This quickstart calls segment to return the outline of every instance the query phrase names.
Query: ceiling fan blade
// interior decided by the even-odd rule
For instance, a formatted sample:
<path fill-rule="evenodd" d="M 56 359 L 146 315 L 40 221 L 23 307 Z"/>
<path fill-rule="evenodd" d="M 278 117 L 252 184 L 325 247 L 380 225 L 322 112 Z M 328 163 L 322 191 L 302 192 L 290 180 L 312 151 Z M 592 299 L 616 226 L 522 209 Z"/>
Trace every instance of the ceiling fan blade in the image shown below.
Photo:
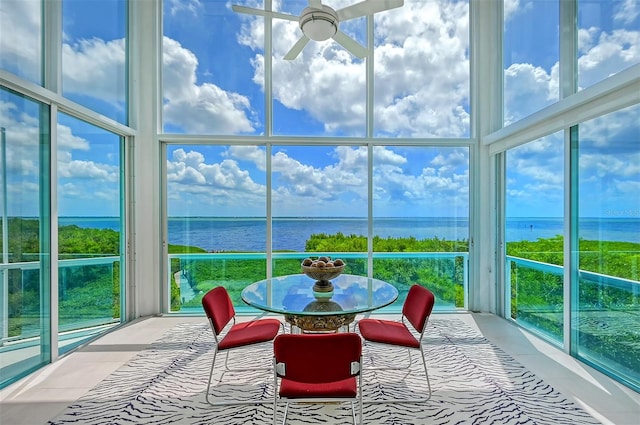
<path fill-rule="evenodd" d="M 321 0 L 308 0 L 308 6 L 311 8 L 319 9 L 321 10 L 323 9 Z"/>
<path fill-rule="evenodd" d="M 278 12 L 270 11 L 259 9 L 251 8 L 243 6 L 236 5 L 232 5 L 232 8 L 235 12 L 240 13 L 256 15 L 267 17 L 277 18 L 286 20 L 295 21 L 297 22 L 300 19 L 296 16 L 295 16 Z"/>
<path fill-rule="evenodd" d="M 292 60 L 296 58 L 304 48 L 310 40 L 307 36 L 303 35 L 294 45 L 290 50 L 284 57 L 283 59 L 286 60 Z"/>
<path fill-rule="evenodd" d="M 340 21 L 343 21 L 360 17 L 400 7 L 404 5 L 404 0 L 367 0 L 351 5 L 336 11 L 337 14 Z"/>
<path fill-rule="evenodd" d="M 362 59 L 368 55 L 368 50 L 352 38 L 347 35 L 342 31 L 338 30 L 336 34 L 332 38 L 341 45 L 347 50 L 355 56 Z"/>

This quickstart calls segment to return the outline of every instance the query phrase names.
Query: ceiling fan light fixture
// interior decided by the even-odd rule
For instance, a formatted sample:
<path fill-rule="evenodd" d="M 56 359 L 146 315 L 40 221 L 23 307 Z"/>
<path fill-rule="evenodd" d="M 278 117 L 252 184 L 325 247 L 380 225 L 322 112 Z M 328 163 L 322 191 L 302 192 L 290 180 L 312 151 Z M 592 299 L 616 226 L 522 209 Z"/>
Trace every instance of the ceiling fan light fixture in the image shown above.
<path fill-rule="evenodd" d="M 303 12 L 300 18 L 299 25 L 303 33 L 310 39 L 316 41 L 323 41 L 327 40 L 336 34 L 338 29 L 338 18 L 336 13 L 330 8 L 324 5 L 322 10 L 307 7 Z"/>

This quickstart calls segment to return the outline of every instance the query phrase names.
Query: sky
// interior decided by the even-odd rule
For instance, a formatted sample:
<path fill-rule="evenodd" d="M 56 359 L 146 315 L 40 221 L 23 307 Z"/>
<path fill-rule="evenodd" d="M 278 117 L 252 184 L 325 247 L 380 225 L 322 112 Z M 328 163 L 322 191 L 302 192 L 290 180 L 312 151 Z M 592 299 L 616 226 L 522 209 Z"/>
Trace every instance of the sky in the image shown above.
<path fill-rule="evenodd" d="M 166 0 L 163 9 L 163 132 L 183 134 L 258 136 L 266 134 L 300 137 L 298 146 L 274 146 L 271 153 L 273 216 L 367 216 L 367 151 L 365 147 L 340 145 L 341 138 L 366 136 L 366 60 L 356 59 L 334 41 L 310 42 L 294 62 L 281 59 L 301 35 L 297 22 L 274 19 L 272 59 L 273 128 L 266 126 L 265 89 L 264 18 L 233 12 L 231 3 L 263 9 L 261 0 Z M 375 216 L 468 216 L 469 151 L 458 146 L 411 148 L 393 146 L 394 138 L 466 138 L 470 136 L 468 2 L 406 0 L 403 7 L 375 15 L 374 52 L 373 135 L 389 142 L 373 150 L 373 210 Z M 189 215 L 258 216 L 265 215 L 267 152 L 257 144 L 240 146 L 167 145 L 168 213 L 173 216 Z M 125 2 L 120 0 L 63 1 L 62 87 L 65 96 L 123 123 L 126 118 L 124 75 L 125 65 Z M 508 125 L 558 100 L 558 7 L 555 1 L 506 0 L 505 5 L 504 120 Z M 640 218 L 640 137 L 639 110 L 637 106 L 580 125 L 580 173 L 583 215 L 602 216 L 614 211 Z M 118 215 L 118 138 L 62 115 L 58 125 L 59 215 Z M 635 0 L 579 1 L 579 88 L 585 88 L 640 61 L 640 4 Z M 562 216 L 563 179 L 562 134 L 553 134 L 507 153 L 507 216 Z M 39 0 L 0 2 L 0 67 L 40 84 Z M 34 123 L 38 115 L 31 111 L 26 118 L 14 96 L 0 96 L 0 118 L 7 129 L 9 181 L 24 181 L 19 190 L 24 191 L 38 167 L 24 151 L 10 146 L 36 143 Z M 366 45 L 364 18 L 339 23 L 341 31 Z M 33 198 L 15 196 L 9 206 L 15 215 L 38 215 Z M 307 3 L 303 0 L 273 0 L 273 10 L 297 16 Z M 305 136 L 329 138 L 325 147 L 305 147 Z M 324 0 L 338 11 L 356 0 Z"/>

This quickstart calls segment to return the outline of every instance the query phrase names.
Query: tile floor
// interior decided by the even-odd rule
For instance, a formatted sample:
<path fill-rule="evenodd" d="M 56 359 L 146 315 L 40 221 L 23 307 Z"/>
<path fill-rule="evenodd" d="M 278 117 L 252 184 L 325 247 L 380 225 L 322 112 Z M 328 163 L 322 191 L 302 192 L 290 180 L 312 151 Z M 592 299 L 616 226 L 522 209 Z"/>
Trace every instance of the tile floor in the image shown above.
<path fill-rule="evenodd" d="M 147 346 L 156 340 L 168 329 L 181 322 L 205 322 L 204 317 L 154 317 L 135 321 L 106 335 L 77 351 L 0 391 L 0 425 L 40 425 L 55 417 L 73 402 Z M 480 330 L 486 337 L 570 399 L 581 406 L 604 424 L 640 425 L 640 394 L 627 388 L 505 320 L 491 314 L 465 313 L 455 315 Z"/>

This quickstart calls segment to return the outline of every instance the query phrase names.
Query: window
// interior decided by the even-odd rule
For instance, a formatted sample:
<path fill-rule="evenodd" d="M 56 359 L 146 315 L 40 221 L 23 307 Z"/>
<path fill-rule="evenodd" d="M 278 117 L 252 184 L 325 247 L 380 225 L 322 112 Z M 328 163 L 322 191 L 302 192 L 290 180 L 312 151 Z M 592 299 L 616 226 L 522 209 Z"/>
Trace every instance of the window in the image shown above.
<path fill-rule="evenodd" d="M 167 189 L 171 311 L 199 310 L 201 296 L 214 285 L 226 286 L 236 304 L 241 309 L 240 291 L 250 283 L 268 275 L 277 276 L 300 273 L 300 263 L 305 257 L 327 255 L 347 262 L 346 273 L 365 276 L 369 274 L 369 240 L 373 243 L 373 276 L 389 281 L 401 290 L 400 306 L 409 287 L 413 283 L 428 284 L 439 296 L 441 309 L 450 310 L 466 307 L 468 247 L 468 199 L 469 181 L 468 148 L 337 145 L 322 144 L 261 146 L 260 145 L 167 145 Z M 373 152 L 373 181 L 369 180 L 370 152 Z M 270 149 L 271 157 L 268 165 L 266 153 Z M 265 173 L 271 169 L 271 179 Z M 271 219 L 267 215 L 268 201 Z M 371 207 L 375 215 L 368 216 Z"/>
<path fill-rule="evenodd" d="M 42 85 L 42 38 L 41 34 L 42 24 L 42 0 L 1 0 L 0 5 L 0 68 L 36 84 Z"/>
<path fill-rule="evenodd" d="M 216 285 L 225 283 L 236 306 L 241 307 L 240 290 L 252 282 L 266 277 L 266 176 L 265 171 L 266 157 L 264 147 L 255 146 L 181 145 L 167 145 L 166 179 L 167 183 L 167 227 L 170 276 L 170 311 L 187 311 L 191 309 L 201 313 L 201 298 L 206 291 Z"/>
<path fill-rule="evenodd" d="M 578 80 L 579 90 L 588 87 L 640 62 L 640 58 L 637 53 L 640 46 L 640 13 L 637 2 L 621 0 L 578 0 L 578 50 L 577 54 L 578 68 Z"/>
<path fill-rule="evenodd" d="M 564 309 L 563 278 L 564 254 L 563 242 L 564 226 L 564 149 L 563 132 L 559 132 L 510 150 L 506 153 L 506 256 L 506 279 L 511 318 L 520 324 L 544 336 L 557 344 L 562 344 L 563 339 Z"/>
<path fill-rule="evenodd" d="M 185 3 L 164 2 L 163 75 L 163 128 L 165 133 L 269 136 L 358 137 L 417 137 L 468 138 L 470 134 L 469 67 L 469 0 L 448 0 L 436 1 L 406 0 L 403 7 L 374 14 L 371 35 L 365 16 L 340 22 L 340 31 L 374 53 L 365 59 L 355 57 L 333 39 L 321 42 L 309 41 L 294 61 L 283 59 L 302 35 L 296 18 L 309 3 L 305 0 L 290 0 L 271 4 L 276 12 L 295 16 L 292 20 L 266 17 L 234 12 L 228 3 L 215 0 Z M 269 3 L 239 0 L 232 3 L 262 10 Z M 348 5 L 338 1 L 326 3 L 337 10 Z"/>
<path fill-rule="evenodd" d="M 438 309 L 449 310 L 465 307 L 467 286 L 469 222 L 469 172 L 468 149 L 457 147 L 421 147 L 379 146 L 374 148 L 373 171 L 374 175 L 373 202 L 373 277 L 393 282 L 404 295 L 413 283 L 425 284 L 438 298 Z"/>
<path fill-rule="evenodd" d="M 0 265 L 0 287 L 3 295 L 0 305 L 0 365 L 0 386 L 5 386 L 49 362 L 51 358 L 51 351 L 49 334 L 50 320 L 50 283 L 49 270 L 50 246 L 49 239 L 50 225 L 48 192 L 49 182 L 49 126 L 48 107 L 4 89 L 0 89 L 0 169 L 2 188 L 0 195 L 2 211 L 2 257 Z"/>
<path fill-rule="evenodd" d="M 121 308 L 124 302 L 123 286 L 124 288 L 123 251 L 124 229 L 122 181 L 122 152 L 123 138 L 65 114 L 59 113 L 58 118 L 58 141 L 57 146 L 58 172 L 58 294 L 59 352 L 64 353 L 122 320 Z"/>
<path fill-rule="evenodd" d="M 105 116 L 122 123 L 127 124 L 127 35 L 127 0 L 63 0 L 62 7 L 63 40 L 62 45 L 62 88 L 64 96 Z"/>
<path fill-rule="evenodd" d="M 640 144 L 640 106 L 636 105 L 580 124 L 573 137 L 577 144 L 579 205 L 576 212 L 577 236 L 574 245 L 578 264 L 577 277 L 574 287 L 575 321 L 573 325 L 575 353 L 582 358 L 611 373 L 618 374 L 638 387 L 640 383 L 640 353 L 638 349 L 640 337 L 635 326 L 640 309 L 640 270 L 638 262 L 640 255 L 640 199 L 638 195 L 640 184 Z"/>
<path fill-rule="evenodd" d="M 504 1 L 504 126 L 509 125 L 559 100 L 559 14 L 559 0 L 532 0 L 526 2 L 526 6 L 518 2 Z"/>

